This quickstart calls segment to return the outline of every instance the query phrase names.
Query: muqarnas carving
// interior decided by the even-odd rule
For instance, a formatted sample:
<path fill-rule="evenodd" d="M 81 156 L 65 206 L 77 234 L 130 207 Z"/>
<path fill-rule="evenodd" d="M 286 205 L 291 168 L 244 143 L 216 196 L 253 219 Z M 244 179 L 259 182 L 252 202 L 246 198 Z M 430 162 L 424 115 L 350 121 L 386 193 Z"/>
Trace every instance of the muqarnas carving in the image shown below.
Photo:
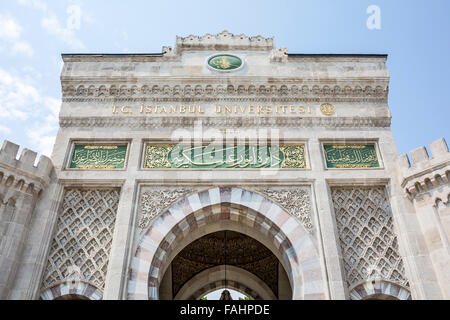
<path fill-rule="evenodd" d="M 50 250 L 48 261 L 43 280 L 42 289 L 47 289 L 57 284 L 67 281 L 78 281 L 87 283 L 103 291 L 108 263 L 115 221 L 119 200 L 120 190 L 115 188 L 107 188 L 103 189 L 66 189 L 60 213 L 58 217 L 55 234 Z"/>
<path fill-rule="evenodd" d="M 335 215 L 343 257 L 347 283 L 350 289 L 364 281 L 373 280 L 386 280 L 405 287 L 409 286 L 405 274 L 403 262 L 399 252 L 397 237 L 395 233 L 392 215 L 384 186 L 376 187 L 335 187 L 331 189 Z"/>

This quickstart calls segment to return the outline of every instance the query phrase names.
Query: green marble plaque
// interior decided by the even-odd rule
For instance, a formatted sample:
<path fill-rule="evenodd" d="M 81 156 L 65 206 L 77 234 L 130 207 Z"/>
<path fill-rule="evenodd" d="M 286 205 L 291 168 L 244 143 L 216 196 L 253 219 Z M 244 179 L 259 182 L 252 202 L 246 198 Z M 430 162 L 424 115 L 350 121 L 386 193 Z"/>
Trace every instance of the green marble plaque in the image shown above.
<path fill-rule="evenodd" d="M 208 60 L 208 65 L 214 69 L 227 71 L 236 69 L 242 66 L 242 60 L 238 57 L 231 55 L 218 55 L 213 57 Z"/>
<path fill-rule="evenodd" d="M 299 145 L 262 146 L 251 145 L 233 146 L 229 147 L 225 146 L 198 146 L 167 144 L 150 144 L 146 146 L 144 168 L 198 168 L 196 169 L 207 168 L 211 169 L 218 168 L 226 169 L 237 168 L 306 168 L 305 152 L 303 144 Z"/>
<path fill-rule="evenodd" d="M 91 169 L 119 169 L 125 167 L 127 145 L 75 145 L 70 165 L 70 168 Z"/>
<path fill-rule="evenodd" d="M 362 145 L 364 144 L 351 144 L 347 145 L 324 145 L 324 149 L 327 168 L 378 168 L 380 167 L 375 148 L 375 144 Z"/>

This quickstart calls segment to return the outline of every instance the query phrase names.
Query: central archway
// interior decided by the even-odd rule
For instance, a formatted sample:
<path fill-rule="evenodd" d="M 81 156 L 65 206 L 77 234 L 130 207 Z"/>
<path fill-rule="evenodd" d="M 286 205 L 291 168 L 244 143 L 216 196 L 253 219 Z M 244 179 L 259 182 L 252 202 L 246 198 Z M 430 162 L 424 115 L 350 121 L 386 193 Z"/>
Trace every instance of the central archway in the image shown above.
<path fill-rule="evenodd" d="M 192 242 L 182 249 L 171 262 L 161 282 L 159 295 L 160 299 L 177 299 L 184 300 L 190 298 L 196 299 L 202 297 L 205 292 L 200 292 L 204 287 L 208 293 L 217 289 L 228 287 L 237 291 L 245 292 L 254 299 L 260 300 L 291 299 L 292 292 L 287 275 L 278 258 L 266 247 L 262 243 L 244 234 L 228 230 L 224 230 L 206 235 Z"/>
<path fill-rule="evenodd" d="M 259 241 L 269 248 L 280 261 L 287 273 L 292 290 L 292 299 L 325 299 L 325 294 L 319 255 L 310 236 L 296 218 L 290 215 L 277 204 L 257 193 L 239 188 L 219 187 L 193 194 L 179 201 L 157 218 L 149 228 L 141 240 L 132 261 L 130 277 L 128 284 L 128 299 L 159 299 L 159 285 L 168 266 L 174 257 L 189 243 L 211 232 L 223 230 L 232 230 L 245 233 Z"/>
<path fill-rule="evenodd" d="M 228 288 L 247 294 L 252 298 L 258 300 L 275 300 L 277 298 L 266 284 L 253 274 L 241 268 L 233 266 L 227 266 L 221 265 L 201 272 L 188 281 L 178 292 L 174 298 L 174 300 L 197 300 L 211 292 L 219 289 Z M 225 267 L 227 269 L 227 273 L 225 276 Z M 215 281 L 211 281 L 211 279 L 216 279 Z"/>

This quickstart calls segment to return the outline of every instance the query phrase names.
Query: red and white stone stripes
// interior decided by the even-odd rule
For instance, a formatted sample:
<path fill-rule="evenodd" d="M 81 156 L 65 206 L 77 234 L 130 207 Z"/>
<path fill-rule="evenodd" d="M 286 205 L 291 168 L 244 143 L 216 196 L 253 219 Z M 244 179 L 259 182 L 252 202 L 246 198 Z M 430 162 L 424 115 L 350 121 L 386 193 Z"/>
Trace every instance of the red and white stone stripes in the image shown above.
<path fill-rule="evenodd" d="M 155 220 L 142 238 L 132 261 L 130 279 L 128 283 L 128 299 L 158 299 L 158 288 L 163 275 L 160 268 L 171 261 L 166 261 L 170 255 L 175 241 L 179 241 L 191 231 L 216 221 L 225 220 L 237 221 L 257 230 L 270 239 L 278 250 L 288 268 L 287 273 L 291 282 L 294 299 L 325 299 L 325 294 L 320 261 L 318 252 L 309 235 L 298 220 L 291 216 L 274 202 L 254 192 L 238 188 L 222 187 L 217 187 L 191 195 L 179 201 Z"/>

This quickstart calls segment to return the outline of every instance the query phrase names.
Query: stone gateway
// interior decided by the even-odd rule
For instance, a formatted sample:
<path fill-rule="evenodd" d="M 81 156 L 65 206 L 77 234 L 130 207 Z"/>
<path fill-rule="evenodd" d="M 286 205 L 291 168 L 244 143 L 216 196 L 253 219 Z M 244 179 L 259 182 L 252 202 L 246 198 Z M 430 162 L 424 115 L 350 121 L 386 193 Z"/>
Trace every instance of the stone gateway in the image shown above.
<path fill-rule="evenodd" d="M 225 31 L 215 35 L 177 37 L 175 48 L 164 47 L 161 54 L 63 54 L 64 65 L 61 76 L 62 104 L 59 119 L 60 126 L 51 159 L 42 155 L 35 166 L 36 153 L 25 148 L 18 158 L 19 146 L 6 140 L 0 151 L 0 299 L 63 299 L 172 300 L 198 299 L 221 288 L 235 289 L 253 299 L 269 300 L 280 299 L 450 299 L 450 153 L 444 138 L 430 143 L 431 156 L 423 146 L 399 158 L 390 127 L 391 117 L 388 105 L 389 76 L 386 66 L 387 55 L 351 54 L 347 55 L 291 54 L 286 48 L 276 49 L 272 38 L 237 36 Z M 212 310 L 190 308 L 187 304 L 185 314 L 211 314 Z"/>

